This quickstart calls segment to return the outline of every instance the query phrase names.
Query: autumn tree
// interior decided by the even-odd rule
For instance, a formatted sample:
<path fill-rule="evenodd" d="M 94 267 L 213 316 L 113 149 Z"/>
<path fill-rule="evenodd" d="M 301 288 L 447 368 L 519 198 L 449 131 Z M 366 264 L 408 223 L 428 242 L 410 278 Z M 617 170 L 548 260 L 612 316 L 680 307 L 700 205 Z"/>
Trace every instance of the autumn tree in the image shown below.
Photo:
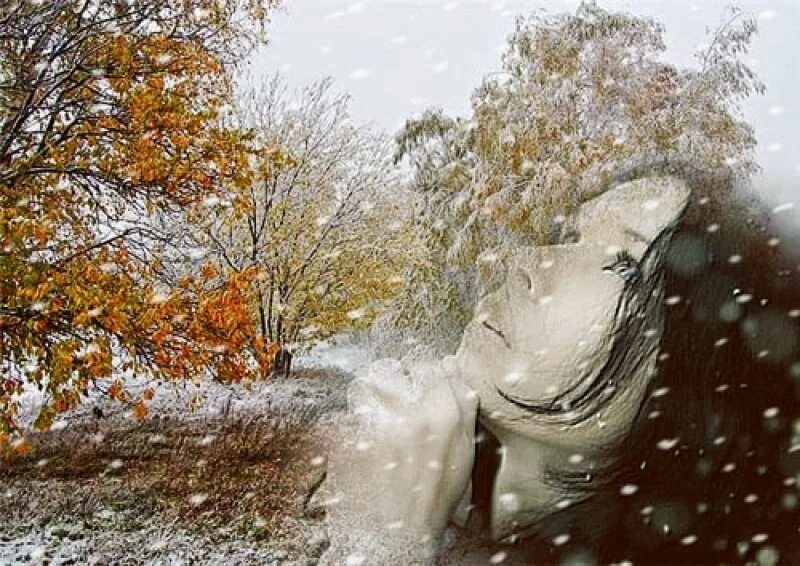
<path fill-rule="evenodd" d="M 164 239 L 147 219 L 159 210 L 180 216 L 205 200 L 250 184 L 249 157 L 258 150 L 247 133 L 222 125 L 219 117 L 230 100 L 233 68 L 263 37 L 263 26 L 273 1 L 196 0 L 60 1 L 9 0 L 0 7 L 0 301 L 0 441 L 17 432 L 15 398 L 28 383 L 44 391 L 48 399 L 35 424 L 46 428 L 56 414 L 75 406 L 94 384 L 116 398 L 131 403 L 137 416 L 145 415 L 149 390 L 134 399 L 116 377 L 126 372 L 163 379 L 194 378 L 208 373 L 220 379 L 239 379 L 250 372 L 263 345 L 253 343 L 248 306 L 250 287 L 247 272 L 221 278 L 209 265 L 199 277 L 166 284 L 158 275 L 162 267 L 153 244 Z"/>
<path fill-rule="evenodd" d="M 502 71 L 489 74 L 472 95 L 471 115 L 458 119 L 433 108 L 407 123 L 398 136 L 397 160 L 405 160 L 412 170 L 412 188 L 423 199 L 422 212 L 428 231 L 426 239 L 433 266 L 429 276 L 419 275 L 396 309 L 398 323 L 420 330 L 446 350 L 453 347 L 459 329 L 443 338 L 430 333 L 429 319 L 468 320 L 478 296 L 504 276 L 503 260 L 518 245 L 559 243 L 570 236 L 569 215 L 580 203 L 597 195 L 621 176 L 659 169 L 703 174 L 724 192 L 756 171 L 753 129 L 743 120 L 738 103 L 765 88 L 742 60 L 757 26 L 734 10 L 697 53 L 697 67 L 685 69 L 663 62 L 665 28 L 653 19 L 606 11 L 591 3 L 582 3 L 574 14 L 520 16 L 502 58 Z"/>
<path fill-rule="evenodd" d="M 280 148 L 281 153 L 265 153 L 258 161 L 257 174 L 238 194 L 244 205 L 235 208 L 221 201 L 207 210 L 198 238 L 223 273 L 237 274 L 256 269 L 254 310 L 258 332 L 265 343 L 278 343 L 277 368 L 288 374 L 293 353 L 335 333 L 364 328 L 398 288 L 400 269 L 407 256 L 408 210 L 394 172 L 391 141 L 368 128 L 354 125 L 348 115 L 348 96 L 334 93 L 331 80 L 323 80 L 296 93 L 290 93 L 278 76 L 243 90 L 235 116 L 238 127 L 252 131 L 261 146 Z"/>

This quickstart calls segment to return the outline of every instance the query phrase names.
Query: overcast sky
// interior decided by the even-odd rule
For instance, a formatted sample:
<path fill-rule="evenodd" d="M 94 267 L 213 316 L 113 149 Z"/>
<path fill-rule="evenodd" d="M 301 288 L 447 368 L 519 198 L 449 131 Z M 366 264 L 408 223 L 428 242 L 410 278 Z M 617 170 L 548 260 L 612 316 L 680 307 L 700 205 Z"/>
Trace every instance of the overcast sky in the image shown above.
<path fill-rule="evenodd" d="M 354 119 L 394 132 L 408 117 L 431 105 L 440 106 L 452 114 L 467 114 L 471 92 L 485 74 L 500 68 L 500 53 L 514 25 L 514 16 L 545 8 L 548 12 L 575 11 L 577 0 L 284 0 L 286 8 L 272 16 L 271 43 L 252 58 L 252 71 L 257 75 L 279 71 L 291 85 L 301 86 L 331 75 L 338 89 L 352 94 L 351 110 Z M 800 0 L 749 0 L 734 3 L 758 20 L 760 33 L 754 42 L 748 61 L 768 86 L 767 95 L 750 100 L 745 107 L 746 117 L 755 125 L 759 142 L 759 158 L 765 173 L 757 183 L 773 201 L 800 200 L 800 97 L 796 96 L 800 82 Z M 655 17 L 666 25 L 667 61 L 683 66 L 693 65 L 695 48 L 706 39 L 706 28 L 718 26 L 728 2 L 717 0 L 600 0 L 600 7 Z"/>

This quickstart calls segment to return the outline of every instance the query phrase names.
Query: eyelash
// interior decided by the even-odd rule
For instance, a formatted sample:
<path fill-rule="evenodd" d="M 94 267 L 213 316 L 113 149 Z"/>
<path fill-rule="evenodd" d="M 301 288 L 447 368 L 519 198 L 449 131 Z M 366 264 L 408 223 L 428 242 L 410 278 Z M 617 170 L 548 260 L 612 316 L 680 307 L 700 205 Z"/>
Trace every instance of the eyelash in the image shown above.
<path fill-rule="evenodd" d="M 603 271 L 608 271 L 616 274 L 627 283 L 634 283 L 638 281 L 641 276 L 639 264 L 628 252 L 624 250 L 616 254 L 615 260 L 610 264 L 603 267 Z"/>

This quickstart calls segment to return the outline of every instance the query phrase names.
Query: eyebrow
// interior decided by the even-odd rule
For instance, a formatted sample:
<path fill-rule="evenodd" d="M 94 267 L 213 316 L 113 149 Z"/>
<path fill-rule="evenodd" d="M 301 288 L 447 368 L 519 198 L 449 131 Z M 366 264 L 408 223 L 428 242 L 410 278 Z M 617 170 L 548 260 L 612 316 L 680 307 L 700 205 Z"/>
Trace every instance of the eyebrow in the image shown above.
<path fill-rule="evenodd" d="M 626 228 L 624 232 L 628 235 L 634 238 L 636 240 L 648 244 L 650 243 L 650 239 L 635 230 L 631 228 Z"/>

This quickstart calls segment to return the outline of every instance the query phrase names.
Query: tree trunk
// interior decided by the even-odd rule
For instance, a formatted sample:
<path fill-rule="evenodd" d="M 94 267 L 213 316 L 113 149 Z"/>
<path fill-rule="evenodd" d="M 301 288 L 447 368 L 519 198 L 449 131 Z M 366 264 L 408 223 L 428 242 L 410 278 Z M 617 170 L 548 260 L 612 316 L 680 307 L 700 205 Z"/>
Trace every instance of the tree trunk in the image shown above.
<path fill-rule="evenodd" d="M 273 374 L 283 374 L 284 378 L 290 375 L 293 356 L 291 352 L 285 348 L 281 347 L 275 355 L 273 365 Z"/>
<path fill-rule="evenodd" d="M 291 370 L 292 363 L 293 359 L 293 355 L 291 352 L 287 351 L 285 355 L 284 362 L 284 377 L 289 377 Z"/>

